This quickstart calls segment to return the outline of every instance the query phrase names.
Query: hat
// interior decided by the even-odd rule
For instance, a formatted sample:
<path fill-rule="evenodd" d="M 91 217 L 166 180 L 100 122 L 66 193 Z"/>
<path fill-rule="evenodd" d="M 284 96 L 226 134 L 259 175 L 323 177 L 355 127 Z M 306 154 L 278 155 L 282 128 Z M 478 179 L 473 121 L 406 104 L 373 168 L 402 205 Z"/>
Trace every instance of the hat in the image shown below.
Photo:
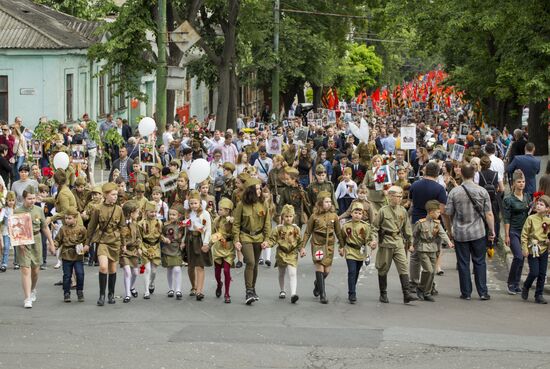
<path fill-rule="evenodd" d="M 199 183 L 199 188 L 203 186 L 208 185 L 209 187 L 210 183 L 209 179 L 207 179 Z"/>
<path fill-rule="evenodd" d="M 79 213 L 76 208 L 72 207 L 69 207 L 64 213 L 65 216 L 71 216 L 76 217 Z"/>
<path fill-rule="evenodd" d="M 262 182 L 258 179 L 253 177 L 250 177 L 250 178 L 246 180 L 245 185 L 247 188 L 250 187 L 254 186 L 262 184 L 260 183 Z"/>
<path fill-rule="evenodd" d="M 316 174 L 319 174 L 326 173 L 326 169 L 323 164 L 318 164 L 316 168 Z"/>
<path fill-rule="evenodd" d="M 170 161 L 169 166 L 175 166 L 179 167 L 180 165 L 179 160 L 175 159 L 174 159 Z"/>
<path fill-rule="evenodd" d="M 153 194 L 156 193 L 162 193 L 162 191 L 161 187 L 157 186 L 154 186 L 152 189 L 151 193 Z"/>
<path fill-rule="evenodd" d="M 326 191 L 322 191 L 318 193 L 317 199 L 328 198 L 332 198 L 332 196 L 330 192 Z"/>
<path fill-rule="evenodd" d="M 225 162 L 223 165 L 223 168 L 230 171 L 230 172 L 234 172 L 235 170 L 235 165 L 233 163 L 229 162 Z"/>
<path fill-rule="evenodd" d="M 136 184 L 135 188 L 135 192 L 145 192 L 145 185 L 143 183 L 139 183 L 137 184 Z"/>
<path fill-rule="evenodd" d="M 137 165 L 135 164 L 139 165 L 141 164 L 140 160 L 137 156 L 133 161 L 133 165 Z"/>
<path fill-rule="evenodd" d="M 156 211 L 156 205 L 155 203 L 151 201 L 147 201 L 145 204 L 144 209 L 146 211 Z"/>
<path fill-rule="evenodd" d="M 295 214 L 295 210 L 293 206 L 289 204 L 285 204 L 287 205 L 284 205 L 281 211 L 281 216 L 290 215 L 290 216 L 294 216 Z"/>
<path fill-rule="evenodd" d="M 153 167 L 158 169 L 160 173 L 162 171 L 163 167 L 161 163 L 156 163 Z"/>
<path fill-rule="evenodd" d="M 550 197 L 546 195 L 544 195 L 540 197 L 536 200 L 542 202 L 547 206 L 545 207 L 550 207 Z"/>
<path fill-rule="evenodd" d="M 105 183 L 102 187 L 102 192 L 105 193 L 113 191 L 118 189 L 118 187 L 115 183 L 111 182 L 107 182 L 109 183 Z"/>
<path fill-rule="evenodd" d="M 440 204 L 439 201 L 435 200 L 430 200 L 426 202 L 425 206 L 425 210 L 429 212 L 429 211 L 434 210 L 436 210 L 440 208 Z"/>
<path fill-rule="evenodd" d="M 286 166 L 284 170 L 286 174 L 293 175 L 299 175 L 299 171 L 295 168 L 291 166 Z"/>
<path fill-rule="evenodd" d="M 195 200 L 200 200 L 200 193 L 196 190 L 194 190 L 190 192 L 189 195 L 188 199 L 190 200 L 194 199 Z"/>
<path fill-rule="evenodd" d="M 389 196 L 390 195 L 395 194 L 401 194 L 403 193 L 403 189 L 401 187 L 397 186 L 391 186 L 388 191 Z"/>
<path fill-rule="evenodd" d="M 250 179 L 250 177 L 249 173 L 245 172 L 241 172 L 243 173 L 240 173 L 237 177 L 240 181 L 244 183 L 249 179 Z"/>
<path fill-rule="evenodd" d="M 101 186 L 98 185 L 94 187 L 93 188 L 91 192 L 93 193 L 97 193 L 101 194 L 102 193 L 102 189 Z"/>
<path fill-rule="evenodd" d="M 87 184 L 87 182 L 85 178 L 83 177 L 78 177 L 75 181 L 75 186 L 83 186 Z"/>
<path fill-rule="evenodd" d="M 175 204 L 169 209 L 171 210 L 175 210 L 181 215 L 183 215 L 185 213 L 185 209 L 183 205 L 181 204 Z"/>
<path fill-rule="evenodd" d="M 234 205 L 232 201 L 227 198 L 222 198 L 219 202 L 218 207 L 221 208 L 232 210 L 234 207 Z"/>
<path fill-rule="evenodd" d="M 364 207 L 362 203 L 358 201 L 356 201 L 351 204 L 351 211 L 358 210 L 364 210 Z"/>

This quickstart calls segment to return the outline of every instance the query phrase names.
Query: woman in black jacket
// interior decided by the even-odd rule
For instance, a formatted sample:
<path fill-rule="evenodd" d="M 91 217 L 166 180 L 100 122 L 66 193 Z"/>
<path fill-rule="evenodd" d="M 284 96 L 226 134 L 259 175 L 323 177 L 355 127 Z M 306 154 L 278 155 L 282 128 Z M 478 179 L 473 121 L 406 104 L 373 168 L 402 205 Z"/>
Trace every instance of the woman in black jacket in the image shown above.
<path fill-rule="evenodd" d="M 0 175 L 3 179 L 7 189 L 10 185 L 9 179 L 10 181 L 10 174 L 12 170 L 12 166 L 6 158 L 8 151 L 8 147 L 4 144 L 0 144 Z"/>

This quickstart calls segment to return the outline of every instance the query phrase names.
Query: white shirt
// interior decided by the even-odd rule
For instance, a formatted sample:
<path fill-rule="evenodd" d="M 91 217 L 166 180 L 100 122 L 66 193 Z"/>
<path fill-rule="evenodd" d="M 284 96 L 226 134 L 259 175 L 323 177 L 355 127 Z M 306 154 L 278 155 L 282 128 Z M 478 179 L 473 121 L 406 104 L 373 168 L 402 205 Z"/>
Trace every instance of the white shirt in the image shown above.
<path fill-rule="evenodd" d="M 259 179 L 263 182 L 267 182 L 268 178 L 268 174 L 271 170 L 273 166 L 273 163 L 271 158 L 267 157 L 263 161 L 259 156 L 254 163 L 254 167 L 256 167 Z"/>
<path fill-rule="evenodd" d="M 335 196 L 337 200 L 338 199 L 345 197 L 347 195 L 354 199 L 357 198 L 357 185 L 355 181 L 351 180 L 347 182 L 343 180 L 339 183 L 339 184 L 335 192 Z"/>
<path fill-rule="evenodd" d="M 497 172 L 498 174 L 498 181 L 500 182 L 504 182 L 505 175 L 504 177 L 505 168 L 503 160 L 497 157 L 493 154 L 489 156 L 489 157 L 491 161 L 491 165 L 489 169 Z"/>
<path fill-rule="evenodd" d="M 163 135 L 163 144 L 165 145 L 166 149 L 168 149 L 170 145 L 170 143 L 174 140 L 173 135 L 171 132 L 164 132 Z"/>

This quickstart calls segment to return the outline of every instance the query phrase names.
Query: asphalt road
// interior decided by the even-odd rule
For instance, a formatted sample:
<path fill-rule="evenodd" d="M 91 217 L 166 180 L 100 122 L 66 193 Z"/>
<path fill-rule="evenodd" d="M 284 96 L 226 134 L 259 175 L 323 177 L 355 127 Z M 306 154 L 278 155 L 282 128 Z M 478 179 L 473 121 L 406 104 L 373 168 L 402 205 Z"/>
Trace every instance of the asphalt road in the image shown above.
<path fill-rule="evenodd" d="M 309 257 L 302 259 L 298 269 L 298 291 L 301 298 L 296 305 L 278 298 L 277 269 L 261 267 L 257 289 L 261 300 L 250 307 L 244 304 L 243 269 L 233 269 L 232 304 L 228 305 L 214 296 L 215 285 L 212 267 L 207 271 L 206 298 L 201 303 L 186 295 L 182 301 L 167 298 L 165 272 L 161 267 L 157 276 L 157 290 L 150 301 L 142 299 L 142 278 L 137 279 L 140 296 L 125 305 L 119 298 L 115 305 L 95 306 L 98 291 L 97 268 L 86 266 L 85 303 L 63 303 L 61 289 L 52 285 L 61 277 L 61 271 L 51 268 L 40 273 L 38 300 L 30 310 L 23 309 L 19 273 L 12 270 L 0 275 L 2 290 L 0 301 L 0 368 L 118 368 L 130 366 L 140 368 L 474 368 L 550 368 L 550 305 L 538 305 L 506 294 L 503 267 L 500 260 L 490 261 L 488 281 L 492 301 L 481 301 L 474 296 L 472 301 L 460 301 L 454 252 L 445 250 L 445 275 L 436 279 L 440 293 L 435 303 L 421 302 L 404 305 L 396 271 L 392 268 L 389 283 L 390 304 L 379 304 L 376 272 L 372 265 L 363 269 L 358 288 L 358 304 L 350 305 L 347 301 L 346 265 L 340 257 L 336 258 L 334 271 L 328 279 L 327 293 L 330 300 L 329 305 L 321 305 L 312 295 L 313 268 Z M 119 271 L 117 294 L 122 294 L 122 275 Z M 184 269 L 184 290 L 190 289 Z"/>

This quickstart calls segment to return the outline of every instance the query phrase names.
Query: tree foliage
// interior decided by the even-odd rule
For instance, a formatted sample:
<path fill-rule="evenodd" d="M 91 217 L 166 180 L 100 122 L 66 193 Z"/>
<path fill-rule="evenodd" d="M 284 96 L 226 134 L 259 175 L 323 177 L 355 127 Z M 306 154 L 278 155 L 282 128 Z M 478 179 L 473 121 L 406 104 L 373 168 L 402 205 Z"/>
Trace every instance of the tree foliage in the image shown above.
<path fill-rule="evenodd" d="M 72 15 L 72 16 L 88 20 L 97 20 L 109 14 L 115 14 L 118 12 L 118 8 L 112 0 L 34 0 L 34 2 L 44 5 L 61 12 Z"/>
<path fill-rule="evenodd" d="M 340 95 L 350 98 L 356 96 L 359 89 L 373 87 L 378 84 L 376 78 L 381 74 L 383 67 L 381 58 L 374 52 L 374 46 L 369 46 L 352 43 L 349 48 L 338 69 L 336 83 L 339 87 Z"/>

